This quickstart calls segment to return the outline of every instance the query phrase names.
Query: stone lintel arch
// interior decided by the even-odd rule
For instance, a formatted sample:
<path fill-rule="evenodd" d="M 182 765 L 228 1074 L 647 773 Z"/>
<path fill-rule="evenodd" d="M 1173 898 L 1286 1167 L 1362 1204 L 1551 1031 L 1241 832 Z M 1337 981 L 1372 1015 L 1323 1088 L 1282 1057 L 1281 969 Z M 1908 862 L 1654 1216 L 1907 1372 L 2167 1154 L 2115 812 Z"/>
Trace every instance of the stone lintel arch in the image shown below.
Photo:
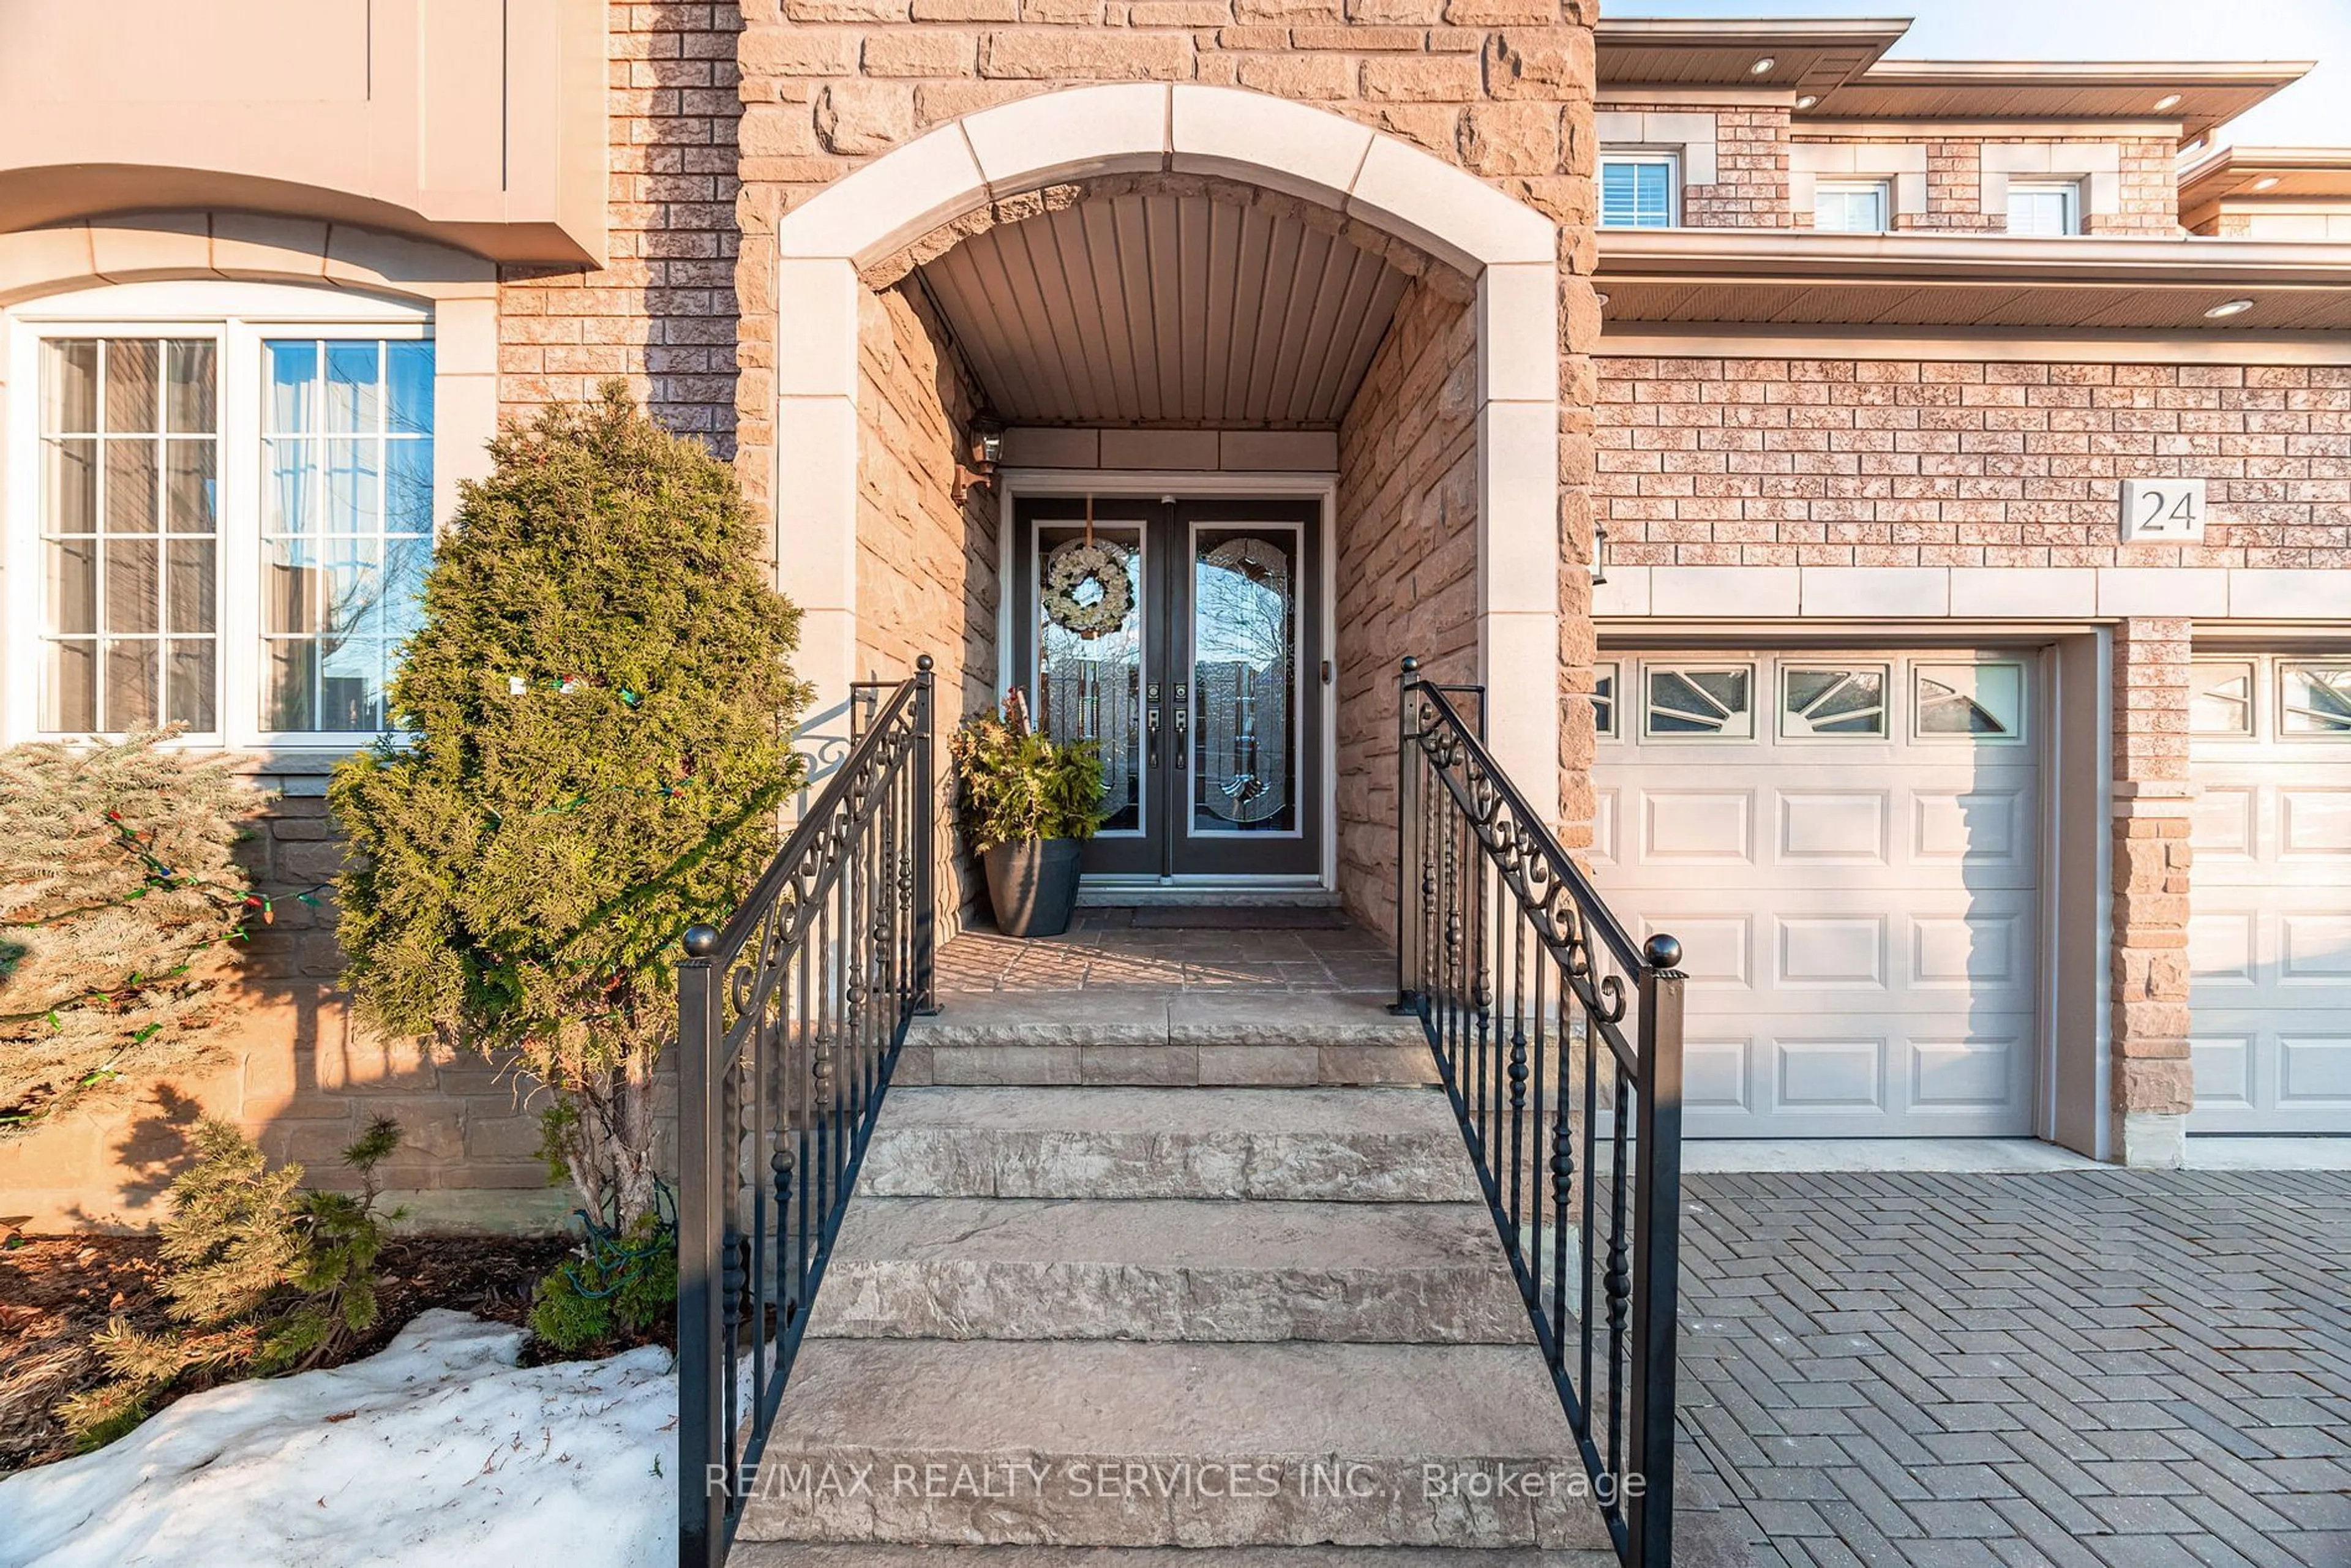
<path fill-rule="evenodd" d="M 1539 799 L 1558 775 L 1560 752 L 1559 240 L 1555 221 L 1457 166 L 1335 113 L 1241 89 L 1182 84 L 1132 84 L 1053 89 L 968 115 L 879 157 L 793 209 L 778 225 L 776 506 L 780 583 L 805 612 L 800 672 L 818 685 L 820 713 L 841 703 L 857 672 L 858 308 L 863 270 L 982 206 L 1052 185 L 1151 171 L 1211 176 L 1299 195 L 1407 242 L 1476 280 L 1479 676 L 1489 685 L 1489 734 L 1499 761 Z"/>
<path fill-rule="evenodd" d="M 454 502 L 455 481 L 487 471 L 478 443 L 495 433 L 497 411 L 497 265 L 455 246 L 325 219 L 193 207 L 100 216 L 0 235 L 0 315 L 47 297 L 119 284 L 205 279 L 313 286 L 415 303 L 432 310 L 436 350 L 436 427 L 450 436 L 436 468 L 443 502 Z M 0 354 L 0 402 L 5 402 L 9 361 Z"/>

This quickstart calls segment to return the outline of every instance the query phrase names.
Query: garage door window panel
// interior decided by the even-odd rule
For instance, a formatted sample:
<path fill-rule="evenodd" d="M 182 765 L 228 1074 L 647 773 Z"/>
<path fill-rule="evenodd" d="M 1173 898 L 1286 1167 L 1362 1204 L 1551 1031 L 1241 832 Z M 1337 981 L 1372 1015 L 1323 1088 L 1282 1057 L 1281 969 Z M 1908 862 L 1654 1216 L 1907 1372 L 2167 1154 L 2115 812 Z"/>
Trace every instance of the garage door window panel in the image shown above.
<path fill-rule="evenodd" d="M 2253 664 L 2249 661 L 2199 662 L 2194 668 L 2195 688 L 2190 699 L 2189 726 L 2191 734 L 2207 737 L 2246 737 L 2254 734 L 2254 695 L 2256 685 Z"/>
<path fill-rule="evenodd" d="M 1620 668 L 1614 663 L 1595 664 L 1592 706 L 1596 737 L 1603 739 L 1615 739 L 1619 735 L 1617 692 Z"/>
<path fill-rule="evenodd" d="M 1884 739 L 1887 734 L 1886 707 L 1888 672 L 1886 665 L 1816 666 L 1788 664 L 1781 671 L 1781 734 L 1789 739 Z"/>
<path fill-rule="evenodd" d="M 1753 703 L 1756 673 L 1750 664 L 1731 664 L 1648 665 L 1645 672 L 1644 737 L 1654 740 L 1751 740 L 1755 735 Z"/>
<path fill-rule="evenodd" d="M 1920 663 L 1914 669 L 1915 735 L 1920 741 L 2019 741 L 2024 734 L 2024 673 L 2021 663 L 1990 662 L 1969 664 Z"/>
<path fill-rule="evenodd" d="M 2295 662 L 2281 665 L 2280 731 L 2285 737 L 2302 739 L 2351 740 L 2351 663 Z"/>

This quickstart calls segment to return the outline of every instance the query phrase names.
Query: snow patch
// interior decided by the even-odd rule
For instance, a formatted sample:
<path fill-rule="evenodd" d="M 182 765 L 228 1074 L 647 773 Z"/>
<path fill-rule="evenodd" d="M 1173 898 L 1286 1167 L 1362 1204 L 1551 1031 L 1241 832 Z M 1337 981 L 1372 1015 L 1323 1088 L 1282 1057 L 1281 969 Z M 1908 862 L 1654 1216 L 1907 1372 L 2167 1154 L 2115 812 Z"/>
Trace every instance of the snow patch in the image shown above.
<path fill-rule="evenodd" d="M 183 1399 L 106 1449 L 0 1479 L 0 1568 L 121 1568 L 152 1563 L 187 1568 L 274 1568 L 277 1565 L 494 1563 L 498 1568 L 667 1568 L 676 1554 L 677 1396 L 671 1354 L 653 1346 L 603 1360 L 517 1367 L 526 1331 L 443 1309 L 423 1312 L 378 1354 L 336 1368 L 230 1385 Z"/>

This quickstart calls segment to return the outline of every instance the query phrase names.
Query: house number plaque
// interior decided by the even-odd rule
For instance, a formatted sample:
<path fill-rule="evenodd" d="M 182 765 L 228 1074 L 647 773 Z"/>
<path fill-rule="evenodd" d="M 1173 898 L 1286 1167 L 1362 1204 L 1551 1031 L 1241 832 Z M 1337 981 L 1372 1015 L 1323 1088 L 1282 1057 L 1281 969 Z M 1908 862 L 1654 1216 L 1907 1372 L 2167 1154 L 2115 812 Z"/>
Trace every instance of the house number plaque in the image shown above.
<path fill-rule="evenodd" d="M 2123 479 L 2120 489 L 2120 536 L 2123 542 L 2199 543 L 2205 538 L 2206 507 L 2206 481 L 2201 478 Z"/>

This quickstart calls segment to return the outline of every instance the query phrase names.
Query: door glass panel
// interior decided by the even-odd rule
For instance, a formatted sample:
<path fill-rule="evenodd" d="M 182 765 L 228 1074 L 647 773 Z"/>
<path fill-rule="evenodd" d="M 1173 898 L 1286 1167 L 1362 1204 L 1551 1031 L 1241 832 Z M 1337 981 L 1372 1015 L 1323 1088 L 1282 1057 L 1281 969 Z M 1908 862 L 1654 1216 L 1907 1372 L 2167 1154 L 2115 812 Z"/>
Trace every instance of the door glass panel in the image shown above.
<path fill-rule="evenodd" d="M 1082 525 L 1049 525 L 1039 528 L 1038 653 L 1035 699 L 1036 723 L 1056 743 L 1092 739 L 1098 746 L 1104 776 L 1103 833 L 1139 833 L 1144 825 L 1143 712 L 1143 530 L 1140 523 L 1097 523 L 1090 531 Z"/>
<path fill-rule="evenodd" d="M 1255 528 L 1200 528 L 1194 535 L 1194 585 L 1191 831 L 1196 833 L 1299 831 L 1294 704 L 1298 634 L 1295 529 Z"/>

